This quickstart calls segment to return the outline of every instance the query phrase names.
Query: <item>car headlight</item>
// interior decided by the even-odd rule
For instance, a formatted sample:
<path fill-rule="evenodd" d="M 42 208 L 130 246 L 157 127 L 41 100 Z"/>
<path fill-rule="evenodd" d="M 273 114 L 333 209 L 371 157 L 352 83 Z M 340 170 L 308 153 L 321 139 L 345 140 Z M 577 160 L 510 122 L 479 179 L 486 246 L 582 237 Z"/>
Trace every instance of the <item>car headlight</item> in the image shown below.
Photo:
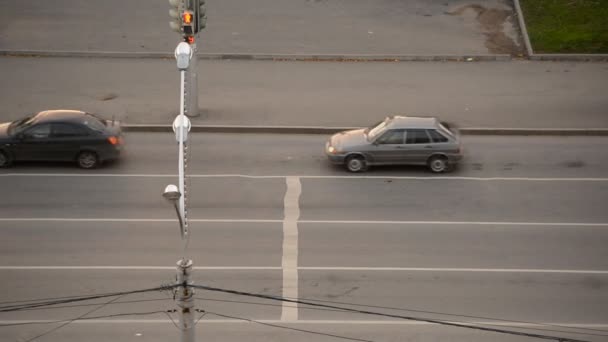
<path fill-rule="evenodd" d="M 329 154 L 330 153 L 333 154 L 337 152 L 337 150 L 335 149 L 336 148 L 330 145 L 327 150 Z"/>

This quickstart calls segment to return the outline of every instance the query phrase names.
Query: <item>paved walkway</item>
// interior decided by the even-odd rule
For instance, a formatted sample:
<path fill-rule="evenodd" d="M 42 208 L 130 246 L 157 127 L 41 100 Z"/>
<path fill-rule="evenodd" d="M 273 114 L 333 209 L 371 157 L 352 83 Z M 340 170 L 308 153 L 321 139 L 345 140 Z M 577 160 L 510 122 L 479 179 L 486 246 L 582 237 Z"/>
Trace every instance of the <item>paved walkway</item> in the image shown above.
<path fill-rule="evenodd" d="M 440 55 L 518 54 L 523 51 L 517 31 L 511 0 L 297 0 L 207 0 L 208 14 L 208 26 L 200 40 L 200 53 L 285 54 L 307 54 Z M 0 50 L 86 51 L 151 52 L 172 52 L 180 37 L 169 29 L 168 0 L 107 0 L 101 1 L 59 0 L 36 2 L 17 0 L 3 0 L 0 15 Z"/>
<path fill-rule="evenodd" d="M 521 61 L 505 62 L 447 62 L 371 63 L 237 61 L 199 61 L 199 96 L 201 116 L 192 120 L 194 124 L 217 125 L 250 125 L 365 126 L 388 114 L 435 115 L 464 127 L 569 128 L 608 128 L 608 63 L 570 63 Z M 0 61 L 0 104 L 1 121 L 18 118 L 25 114 L 51 108 L 71 108 L 88 110 L 133 124 L 170 124 L 178 110 L 178 73 L 174 60 L 71 58 L 24 58 L 2 57 Z"/>

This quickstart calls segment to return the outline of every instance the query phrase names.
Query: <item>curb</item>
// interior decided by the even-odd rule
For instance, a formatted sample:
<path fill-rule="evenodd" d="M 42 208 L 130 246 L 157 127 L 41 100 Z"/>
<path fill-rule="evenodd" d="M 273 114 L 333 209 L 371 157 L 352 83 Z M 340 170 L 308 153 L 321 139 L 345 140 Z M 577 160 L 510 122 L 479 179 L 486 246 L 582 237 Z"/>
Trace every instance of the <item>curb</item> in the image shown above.
<path fill-rule="evenodd" d="M 242 133 L 265 134 L 323 134 L 328 135 L 347 130 L 356 129 L 361 127 L 331 127 L 309 126 L 254 126 L 214 125 L 193 125 L 190 132 L 223 133 Z M 459 131 L 461 135 L 487 135 L 510 136 L 608 136 L 608 128 L 589 129 L 567 128 L 460 128 Z M 129 132 L 173 132 L 172 125 L 154 125 L 132 124 L 123 124 L 123 130 Z"/>
<path fill-rule="evenodd" d="M 468 62 L 477 61 L 509 61 L 513 58 L 507 54 L 484 54 L 462 55 L 391 55 L 351 54 L 336 55 L 330 54 L 250 54 L 228 53 L 199 53 L 197 56 L 199 60 L 246 60 L 269 61 L 368 61 L 373 62 L 416 61 L 464 61 Z M 15 57 L 71 57 L 80 58 L 84 57 L 99 58 L 174 59 L 174 53 L 158 52 L 128 52 L 106 51 L 47 51 L 25 50 L 0 50 L 0 56 Z"/>

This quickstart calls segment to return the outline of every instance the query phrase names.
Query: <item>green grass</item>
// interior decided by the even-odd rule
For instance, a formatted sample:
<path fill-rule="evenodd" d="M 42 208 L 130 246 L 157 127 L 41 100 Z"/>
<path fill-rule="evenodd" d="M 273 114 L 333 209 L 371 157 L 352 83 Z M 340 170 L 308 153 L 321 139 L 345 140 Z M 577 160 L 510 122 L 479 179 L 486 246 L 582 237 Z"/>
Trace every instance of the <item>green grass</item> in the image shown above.
<path fill-rule="evenodd" d="M 520 0 L 521 5 L 532 46 L 535 53 L 608 53 L 608 0 Z"/>

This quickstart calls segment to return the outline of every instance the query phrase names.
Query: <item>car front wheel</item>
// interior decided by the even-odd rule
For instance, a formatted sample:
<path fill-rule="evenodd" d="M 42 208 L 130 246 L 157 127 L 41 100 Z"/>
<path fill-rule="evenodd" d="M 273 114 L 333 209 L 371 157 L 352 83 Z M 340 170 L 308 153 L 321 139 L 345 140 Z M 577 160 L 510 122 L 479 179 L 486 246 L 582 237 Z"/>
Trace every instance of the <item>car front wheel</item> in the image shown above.
<path fill-rule="evenodd" d="M 448 167 L 448 162 L 446 157 L 440 156 L 434 156 L 428 159 L 427 165 L 430 170 L 435 173 L 441 173 L 447 171 Z"/>
<path fill-rule="evenodd" d="M 364 158 L 360 156 L 351 156 L 347 158 L 346 163 L 346 168 L 351 172 L 360 172 L 365 171 L 367 167 L 366 162 Z"/>
<path fill-rule="evenodd" d="M 78 166 L 84 169 L 91 169 L 97 167 L 99 163 L 98 155 L 94 152 L 88 151 L 84 151 L 79 153 L 77 160 Z"/>

